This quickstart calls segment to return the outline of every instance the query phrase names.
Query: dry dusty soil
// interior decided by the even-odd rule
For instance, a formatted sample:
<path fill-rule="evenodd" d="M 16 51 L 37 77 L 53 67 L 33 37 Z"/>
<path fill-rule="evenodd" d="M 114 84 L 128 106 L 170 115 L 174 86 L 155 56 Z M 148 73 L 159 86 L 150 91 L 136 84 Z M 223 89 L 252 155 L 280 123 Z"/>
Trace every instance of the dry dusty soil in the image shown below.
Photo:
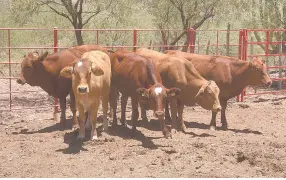
<path fill-rule="evenodd" d="M 211 117 L 211 112 L 205 110 L 198 106 L 185 108 L 184 113 L 185 124 L 188 128 L 188 133 L 177 132 L 172 139 L 165 139 L 160 130 L 160 123 L 152 117 L 152 112 L 148 112 L 150 121 L 148 125 L 138 127 L 138 131 L 135 137 L 131 136 L 129 129 L 118 127 L 109 129 L 109 134 L 102 136 L 100 130 L 103 126 L 98 122 L 99 135 L 99 141 L 92 142 L 90 141 L 80 142 L 76 140 L 77 134 L 71 130 L 71 112 L 67 110 L 68 126 L 64 129 L 53 120 L 52 108 L 25 109 L 53 103 L 52 99 L 44 92 L 36 93 L 17 93 L 12 96 L 13 108 L 20 108 L 20 110 L 0 112 L 0 177 L 286 177 L 286 118 L 286 95 L 264 95 L 247 97 L 245 103 L 237 102 L 233 99 L 228 103 L 227 116 L 230 130 L 224 131 L 220 129 L 211 132 L 208 125 Z M 0 94 L 0 109 L 7 108 L 9 100 L 9 95 Z M 21 86 L 12 81 L 13 91 L 35 90 L 28 85 Z M 1 92 L 8 91 L 8 81 L 1 79 Z M 130 126 L 130 106 L 129 104 L 127 119 Z M 220 126 L 220 117 L 216 123 Z M 121 113 L 118 108 L 118 116 Z"/>

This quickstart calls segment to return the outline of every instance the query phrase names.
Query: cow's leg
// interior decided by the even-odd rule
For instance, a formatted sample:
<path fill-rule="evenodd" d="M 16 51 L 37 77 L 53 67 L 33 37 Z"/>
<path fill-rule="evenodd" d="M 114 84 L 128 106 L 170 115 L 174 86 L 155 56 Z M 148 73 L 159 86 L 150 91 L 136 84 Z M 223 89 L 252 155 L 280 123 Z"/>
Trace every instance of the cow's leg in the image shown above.
<path fill-rule="evenodd" d="M 137 125 L 139 116 L 138 105 L 138 101 L 137 97 L 131 97 L 132 109 L 132 123 L 133 121 L 132 128 L 132 134 L 135 135 L 136 131 L 136 129 Z"/>
<path fill-rule="evenodd" d="M 108 116 L 111 118 L 113 118 L 113 113 L 112 106 L 111 97 L 111 93 L 109 93 L 109 109 Z"/>
<path fill-rule="evenodd" d="M 60 97 L 59 99 L 60 103 L 61 114 L 60 119 L 60 123 L 61 125 L 65 125 L 66 119 L 66 97 L 62 96 L 64 97 Z"/>
<path fill-rule="evenodd" d="M 172 134 L 176 132 L 177 130 L 177 101 L 174 97 L 174 100 L 173 98 L 168 101 L 170 102 L 171 114 L 172 123 L 171 126 L 171 132 Z"/>
<path fill-rule="evenodd" d="M 167 121 L 171 121 L 171 118 L 169 110 L 169 100 L 166 100 L 165 109 L 165 120 Z"/>
<path fill-rule="evenodd" d="M 99 98 L 98 100 L 94 102 L 94 104 L 91 109 L 90 112 L 90 117 L 89 117 L 91 124 L 92 128 L 91 129 L 91 134 L 90 139 L 92 140 L 96 140 L 98 139 L 96 127 L 97 117 L 98 110 L 99 104 Z"/>
<path fill-rule="evenodd" d="M 227 101 L 225 100 L 221 100 L 220 102 L 222 107 L 221 114 L 221 119 L 222 127 L 225 131 L 228 127 L 228 126 L 225 113 L 227 105 Z"/>
<path fill-rule="evenodd" d="M 115 126 L 113 125 L 117 125 L 117 114 L 116 116 L 117 106 L 118 92 L 116 88 L 112 87 L 110 89 L 110 100 L 113 112 L 113 121 L 112 125 Z"/>
<path fill-rule="evenodd" d="M 183 117 L 183 113 L 184 105 L 182 101 L 183 100 L 179 100 L 176 102 L 178 102 L 177 106 L 178 110 L 178 119 L 180 124 L 179 125 L 179 126 L 183 132 L 186 132 L 186 127 L 184 123 Z"/>
<path fill-rule="evenodd" d="M 142 120 L 144 123 L 148 123 L 148 119 L 146 113 L 146 104 L 142 104 L 141 102 L 140 106 L 141 112 L 141 116 Z"/>
<path fill-rule="evenodd" d="M 79 140 L 83 140 L 85 137 L 85 127 L 86 113 L 84 112 L 84 108 L 81 104 L 77 104 L 78 109 L 79 113 L 79 134 L 78 138 Z"/>
<path fill-rule="evenodd" d="M 217 112 L 213 112 L 212 110 L 212 118 L 210 124 L 210 130 L 216 130 L 216 120 Z"/>
<path fill-rule="evenodd" d="M 121 98 L 121 117 L 120 121 L 122 126 L 126 126 L 126 109 L 128 98 L 128 96 L 126 96 L 122 95 Z"/>
<path fill-rule="evenodd" d="M 72 129 L 74 130 L 79 128 L 78 120 L 77 117 L 76 113 L 77 109 L 76 111 L 75 97 L 73 91 L 71 91 L 70 94 L 70 101 L 71 99 L 70 108 L 71 109 L 73 116 L 73 124 Z"/>
<path fill-rule="evenodd" d="M 102 102 L 103 116 L 103 128 L 104 132 L 107 132 L 108 130 L 108 123 L 107 114 L 108 108 L 109 96 L 109 92 L 104 95 L 103 96 Z"/>

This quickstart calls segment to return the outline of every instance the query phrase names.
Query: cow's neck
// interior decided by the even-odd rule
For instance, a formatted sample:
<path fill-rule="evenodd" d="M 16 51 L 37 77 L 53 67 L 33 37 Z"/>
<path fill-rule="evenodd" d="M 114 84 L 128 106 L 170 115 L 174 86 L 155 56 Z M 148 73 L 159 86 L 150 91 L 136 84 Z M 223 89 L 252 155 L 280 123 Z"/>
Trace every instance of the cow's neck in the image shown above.
<path fill-rule="evenodd" d="M 37 84 L 35 85 L 39 86 L 50 95 L 54 97 L 56 97 L 56 80 L 57 76 L 53 75 L 50 74 L 52 73 L 47 72 L 45 68 L 42 63 L 39 63 L 37 66 L 37 72 L 35 74 L 38 76 L 34 78 L 38 79 L 37 80 L 36 82 Z"/>
<path fill-rule="evenodd" d="M 233 71 L 232 77 L 233 77 L 231 85 L 231 86 L 236 87 L 231 89 L 235 89 L 237 92 L 235 93 L 238 93 L 242 91 L 245 87 L 251 84 L 249 74 L 249 62 L 243 61 L 239 61 L 231 63 L 231 68 Z"/>

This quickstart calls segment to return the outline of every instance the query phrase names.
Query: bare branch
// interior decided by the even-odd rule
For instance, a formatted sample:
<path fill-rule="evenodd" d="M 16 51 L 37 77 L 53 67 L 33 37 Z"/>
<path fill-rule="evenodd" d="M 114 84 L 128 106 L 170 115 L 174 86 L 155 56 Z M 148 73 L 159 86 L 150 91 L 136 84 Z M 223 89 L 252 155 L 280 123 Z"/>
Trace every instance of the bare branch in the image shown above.
<path fill-rule="evenodd" d="M 68 19 L 72 24 L 73 22 L 68 15 L 61 12 L 60 12 L 48 4 L 46 4 L 47 6 L 57 14 Z"/>
<path fill-rule="evenodd" d="M 101 12 L 101 11 L 100 7 L 97 7 L 97 11 L 92 15 L 89 17 L 84 21 L 82 26 L 84 26 L 95 16 Z"/>
<path fill-rule="evenodd" d="M 210 10 L 206 10 L 208 11 L 206 12 L 204 17 L 202 18 L 204 19 L 202 19 L 191 27 L 194 29 L 197 29 L 198 28 L 208 19 L 214 16 L 213 12 L 214 8 L 213 6 Z"/>
<path fill-rule="evenodd" d="M 276 17 L 282 24 L 286 23 L 282 20 L 282 16 L 279 10 L 279 8 L 276 1 L 275 2 L 272 0 L 270 2 L 273 6 L 275 10 Z"/>
<path fill-rule="evenodd" d="M 254 34 L 258 42 L 261 42 L 262 41 L 257 31 L 254 31 Z M 264 50 L 265 50 L 265 49 L 264 45 L 259 43 L 258 45 Z"/>

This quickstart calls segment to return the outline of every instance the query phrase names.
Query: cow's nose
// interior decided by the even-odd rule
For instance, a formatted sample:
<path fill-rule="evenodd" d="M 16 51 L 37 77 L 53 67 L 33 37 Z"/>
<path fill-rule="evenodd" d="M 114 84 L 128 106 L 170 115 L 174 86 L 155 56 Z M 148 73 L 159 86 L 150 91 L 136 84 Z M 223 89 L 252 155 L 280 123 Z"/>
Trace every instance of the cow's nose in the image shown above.
<path fill-rule="evenodd" d="M 21 79 L 20 78 L 16 80 L 17 83 L 23 85 L 26 83 Z"/>
<path fill-rule="evenodd" d="M 157 118 L 163 118 L 164 116 L 164 111 L 156 111 L 155 114 Z"/>
<path fill-rule="evenodd" d="M 211 111 L 217 112 L 221 111 L 221 106 L 218 106 L 212 109 L 214 110 Z"/>
<path fill-rule="evenodd" d="M 267 87 L 270 87 L 272 83 L 271 79 L 270 82 L 269 80 L 266 84 Z"/>
<path fill-rule="evenodd" d="M 81 93 L 87 93 L 87 87 L 78 87 L 78 92 Z"/>

